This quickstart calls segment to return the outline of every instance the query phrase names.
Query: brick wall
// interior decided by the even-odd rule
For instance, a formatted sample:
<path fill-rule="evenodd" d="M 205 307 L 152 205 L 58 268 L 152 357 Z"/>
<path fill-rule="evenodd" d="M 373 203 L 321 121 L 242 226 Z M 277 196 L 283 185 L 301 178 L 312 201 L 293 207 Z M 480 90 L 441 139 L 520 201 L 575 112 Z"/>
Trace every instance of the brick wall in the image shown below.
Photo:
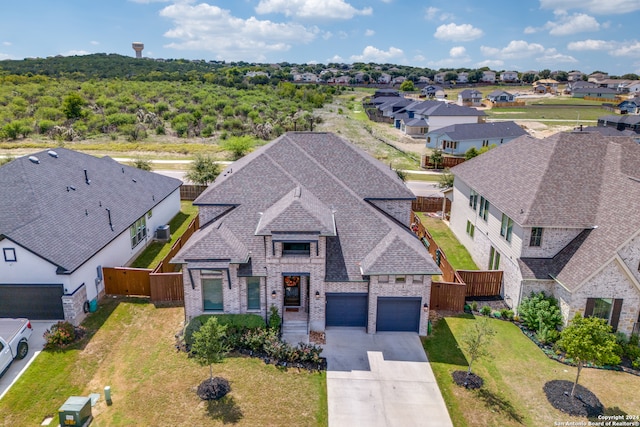
<path fill-rule="evenodd" d="M 65 320 L 78 327 L 87 315 L 84 311 L 84 305 L 87 300 L 87 296 L 86 287 L 83 285 L 71 295 L 62 295 L 62 301 Z"/>

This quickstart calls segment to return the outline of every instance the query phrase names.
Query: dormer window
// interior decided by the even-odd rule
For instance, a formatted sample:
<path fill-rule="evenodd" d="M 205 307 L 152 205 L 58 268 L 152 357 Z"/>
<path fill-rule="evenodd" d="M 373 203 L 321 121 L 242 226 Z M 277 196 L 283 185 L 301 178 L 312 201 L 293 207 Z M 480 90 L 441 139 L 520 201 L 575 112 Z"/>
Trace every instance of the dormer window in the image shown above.
<path fill-rule="evenodd" d="M 310 242 L 282 242 L 282 252 L 283 256 L 310 256 Z"/>

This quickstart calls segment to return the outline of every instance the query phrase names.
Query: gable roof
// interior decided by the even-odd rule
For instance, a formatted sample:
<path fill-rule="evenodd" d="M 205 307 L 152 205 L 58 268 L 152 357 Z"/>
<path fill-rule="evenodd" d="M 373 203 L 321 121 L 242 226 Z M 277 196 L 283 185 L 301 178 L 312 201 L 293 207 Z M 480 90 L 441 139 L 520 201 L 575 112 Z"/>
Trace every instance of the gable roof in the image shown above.
<path fill-rule="evenodd" d="M 475 108 L 457 105 L 457 104 L 440 101 L 428 100 L 427 101 L 417 102 L 404 108 L 404 109 L 399 112 L 410 111 L 427 117 L 436 116 L 486 116 L 486 113 Z"/>
<path fill-rule="evenodd" d="M 513 121 L 506 121 L 502 122 L 476 123 L 456 124 L 447 126 L 436 130 L 431 134 L 446 135 L 453 141 L 458 141 L 501 138 L 516 138 L 527 134 L 527 132 Z"/>
<path fill-rule="evenodd" d="M 182 181 L 120 164 L 108 157 L 101 158 L 58 147 L 50 156 L 46 150 L 32 155 L 38 160 L 38 164 L 25 157 L 16 159 L 0 168 L 0 234 L 56 265 L 60 272 L 72 272 L 128 228 L 139 218 L 180 187 Z"/>
<path fill-rule="evenodd" d="M 520 262 L 523 274 L 535 277 L 545 276 L 554 278 L 569 290 L 575 289 L 613 257 L 617 248 L 640 230 L 640 218 L 637 208 L 640 197 L 640 145 L 626 137 L 609 137 L 593 132 L 557 133 L 542 140 L 523 136 L 451 169 L 456 179 L 460 179 L 477 191 L 499 210 L 524 227 L 574 228 L 585 230 L 552 260 L 524 259 Z"/>
<path fill-rule="evenodd" d="M 286 234 L 277 239 L 294 238 L 301 232 L 310 240 L 319 233 L 326 235 L 326 281 L 362 281 L 365 274 L 371 274 L 364 259 L 384 259 L 386 274 L 438 274 L 438 268 L 422 244 L 406 225 L 401 225 L 371 204 L 377 200 L 411 200 L 415 197 L 393 170 L 337 135 L 329 133 L 305 132 L 290 132 L 263 146 L 232 164 L 194 203 L 199 206 L 236 206 L 220 218 L 196 232 L 171 262 L 180 263 L 217 258 L 216 249 L 197 242 L 216 240 L 216 227 L 229 230 L 246 248 L 251 255 L 251 266 L 242 265 L 243 274 L 263 275 L 266 260 L 264 234 Z M 402 247 L 404 252 L 413 254 L 408 259 L 420 259 L 419 263 L 408 266 L 406 260 L 392 252 L 370 255 L 384 238 L 394 240 L 394 247 Z"/>
<path fill-rule="evenodd" d="M 481 92 L 474 89 L 465 89 L 459 93 L 458 97 L 465 98 L 471 98 L 482 97 L 482 93 Z"/>
<path fill-rule="evenodd" d="M 509 96 L 513 96 L 512 94 L 503 90 L 500 90 L 498 89 L 493 91 L 487 95 L 487 98 L 496 97 L 503 95 L 503 94 Z"/>

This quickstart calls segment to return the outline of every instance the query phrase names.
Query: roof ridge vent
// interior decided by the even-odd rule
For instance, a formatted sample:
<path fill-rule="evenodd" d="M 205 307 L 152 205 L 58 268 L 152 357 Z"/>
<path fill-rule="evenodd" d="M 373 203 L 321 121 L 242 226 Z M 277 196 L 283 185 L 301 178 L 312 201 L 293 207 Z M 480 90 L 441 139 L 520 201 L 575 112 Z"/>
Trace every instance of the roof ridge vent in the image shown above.
<path fill-rule="evenodd" d="M 300 198 L 301 196 L 301 190 L 302 190 L 300 186 L 297 186 L 295 189 L 294 194 L 294 198 Z"/>
<path fill-rule="evenodd" d="M 39 157 L 34 156 L 30 156 L 28 157 L 29 161 L 30 161 L 35 164 L 39 164 L 40 162 L 38 158 Z"/>
<path fill-rule="evenodd" d="M 54 158 L 58 158 L 59 156 L 57 152 L 52 150 L 50 150 L 46 153 L 50 156 Z"/>

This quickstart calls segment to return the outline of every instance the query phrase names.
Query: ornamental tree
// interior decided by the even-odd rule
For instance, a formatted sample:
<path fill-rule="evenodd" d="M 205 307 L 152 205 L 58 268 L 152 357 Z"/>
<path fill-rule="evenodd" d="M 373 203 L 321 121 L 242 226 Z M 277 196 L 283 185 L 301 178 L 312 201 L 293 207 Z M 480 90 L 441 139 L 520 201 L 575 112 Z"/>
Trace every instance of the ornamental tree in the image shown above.
<path fill-rule="evenodd" d="M 566 355 L 574 360 L 577 366 L 577 375 L 570 395 L 573 397 L 578 383 L 581 371 L 585 364 L 590 363 L 601 365 L 611 364 L 614 365 L 620 363 L 620 358 L 617 354 L 617 346 L 615 335 L 611 333 L 613 329 L 607 323 L 605 319 L 594 317 L 583 318 L 580 314 L 576 314 L 569 325 L 562 331 L 558 342 L 558 346 L 565 351 Z"/>
<path fill-rule="evenodd" d="M 212 316 L 203 324 L 199 330 L 193 333 L 193 343 L 191 347 L 191 352 L 198 363 L 204 366 L 209 365 L 210 369 L 210 380 L 213 381 L 212 363 L 221 363 L 229 350 L 226 340 L 226 335 L 227 325 L 220 325 L 216 317 Z"/>
<path fill-rule="evenodd" d="M 492 327 L 488 318 L 483 318 L 472 323 L 472 326 L 465 331 L 461 338 L 460 348 L 468 354 L 469 358 L 469 363 L 467 375 L 471 374 L 472 365 L 474 361 L 486 356 L 489 354 L 488 348 L 496 332 L 496 330 Z"/>

